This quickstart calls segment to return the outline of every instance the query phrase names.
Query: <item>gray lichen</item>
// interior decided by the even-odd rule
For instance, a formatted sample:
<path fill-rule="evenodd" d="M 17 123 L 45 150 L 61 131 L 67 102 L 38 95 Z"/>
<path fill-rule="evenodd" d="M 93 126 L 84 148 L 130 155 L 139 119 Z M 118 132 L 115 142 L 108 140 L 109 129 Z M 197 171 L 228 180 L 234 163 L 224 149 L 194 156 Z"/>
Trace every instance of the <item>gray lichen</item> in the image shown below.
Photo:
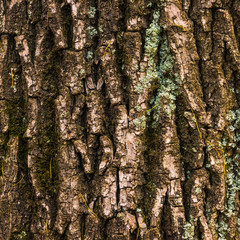
<path fill-rule="evenodd" d="M 94 7 L 90 7 L 89 12 L 88 10 L 88 14 L 89 18 L 92 18 L 92 20 L 95 16 L 96 12 L 96 8 Z"/>
<path fill-rule="evenodd" d="M 93 26 L 91 26 L 87 27 L 86 31 L 87 30 L 90 37 L 92 39 L 96 36 L 98 32 L 97 31 Z"/>
<path fill-rule="evenodd" d="M 140 83 L 135 87 L 135 92 L 140 94 L 144 91 L 143 90 L 151 87 L 151 83 L 155 80 L 158 79 L 158 72 L 156 66 L 155 59 L 157 52 L 160 40 L 160 36 L 161 28 L 159 23 L 160 15 L 160 11 L 158 10 L 159 11 L 154 11 L 153 16 L 153 20 L 149 27 L 146 31 L 145 46 L 144 45 L 145 54 L 146 58 L 147 56 L 147 64 L 146 75 L 140 79 Z"/>
<path fill-rule="evenodd" d="M 146 75 L 140 79 L 140 83 L 135 87 L 135 93 L 141 94 L 144 89 L 150 89 L 153 83 L 160 85 L 157 91 L 157 95 L 150 100 L 150 104 L 154 107 L 153 114 L 153 127 L 158 122 L 160 111 L 165 112 L 170 118 L 176 107 L 175 104 L 176 97 L 179 93 L 178 89 L 178 84 L 180 79 L 178 75 L 174 73 L 173 61 L 174 61 L 169 48 L 166 35 L 164 35 L 163 39 L 160 38 L 161 28 L 159 23 L 160 15 L 160 10 L 153 12 L 153 20 L 149 27 L 146 31 L 145 46 L 144 45 L 145 52 L 145 56 L 147 59 L 147 66 L 145 70 L 141 64 L 140 69 L 141 72 L 146 72 Z M 162 42 L 159 53 L 160 60 L 160 64 L 158 67 L 155 60 L 160 42 Z"/>
<path fill-rule="evenodd" d="M 134 123 L 137 129 L 141 130 L 146 128 L 146 116 L 144 115 L 140 117 L 133 120 Z"/>
<path fill-rule="evenodd" d="M 227 201 L 226 206 L 227 216 L 231 217 L 231 216 L 236 214 L 235 210 L 235 200 L 236 194 L 240 189 L 240 172 L 237 170 L 238 168 L 240 154 L 239 153 L 240 134 L 238 130 L 239 125 L 240 121 L 240 110 L 232 111 L 233 110 L 229 111 L 226 118 L 231 124 L 229 128 L 230 131 L 232 135 L 233 142 L 230 147 L 234 150 L 235 154 L 231 157 L 227 156 L 227 154 L 225 154 L 225 159 L 226 159 L 225 163 L 227 166 L 226 172 L 227 174 L 227 178 L 226 182 L 228 187 L 227 190 Z M 226 139 L 224 139 L 224 144 L 227 144 L 225 143 Z"/>
<path fill-rule="evenodd" d="M 186 222 L 183 227 L 184 231 L 183 238 L 181 239 L 194 240 L 194 230 L 195 228 L 193 224 L 191 223 L 193 222 Z"/>
<path fill-rule="evenodd" d="M 89 51 L 88 50 L 87 55 L 86 57 L 87 61 L 91 61 L 93 58 L 93 52 Z"/>
<path fill-rule="evenodd" d="M 167 38 L 164 34 L 162 46 L 161 44 L 159 55 L 161 60 L 160 61 L 160 65 L 158 68 L 158 78 L 160 83 L 160 87 L 158 88 L 156 96 L 152 98 L 150 102 L 152 106 L 156 106 L 153 111 L 153 117 L 154 123 L 153 121 L 153 126 L 155 126 L 159 119 L 160 113 L 162 111 L 168 115 L 170 117 L 171 117 L 173 112 L 174 112 L 176 107 L 175 103 L 176 97 L 179 93 L 179 89 L 178 84 L 180 83 L 180 79 L 178 75 L 174 74 L 173 63 L 173 58 L 171 54 L 170 50 L 168 46 Z"/>

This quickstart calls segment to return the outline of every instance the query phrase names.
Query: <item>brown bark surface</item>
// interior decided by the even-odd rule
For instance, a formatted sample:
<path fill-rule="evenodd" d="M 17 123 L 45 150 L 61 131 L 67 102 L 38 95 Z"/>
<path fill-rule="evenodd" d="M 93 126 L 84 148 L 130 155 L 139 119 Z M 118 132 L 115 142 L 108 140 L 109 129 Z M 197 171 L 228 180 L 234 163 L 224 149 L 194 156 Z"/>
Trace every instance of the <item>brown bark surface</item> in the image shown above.
<path fill-rule="evenodd" d="M 0 223 L 0 239 L 101 240 L 156 240 L 181 240 L 209 240 L 240 239 L 239 191 L 240 187 L 240 58 L 239 50 L 240 32 L 240 0 L 42 0 L 0 0 Z"/>

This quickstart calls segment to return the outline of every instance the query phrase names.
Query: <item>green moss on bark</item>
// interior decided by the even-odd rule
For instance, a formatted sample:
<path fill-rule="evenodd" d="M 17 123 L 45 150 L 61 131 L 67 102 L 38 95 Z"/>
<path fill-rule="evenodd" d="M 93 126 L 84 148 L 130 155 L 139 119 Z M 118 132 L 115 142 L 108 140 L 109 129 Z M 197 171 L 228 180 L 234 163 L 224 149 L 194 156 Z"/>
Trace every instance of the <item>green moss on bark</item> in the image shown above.
<path fill-rule="evenodd" d="M 57 167 L 56 162 L 57 152 L 57 148 L 58 136 L 56 128 L 55 117 L 55 110 L 54 99 L 49 99 L 51 100 L 46 99 L 43 104 L 45 109 L 42 116 L 41 127 L 39 130 L 40 137 L 37 141 L 40 148 L 41 154 L 37 158 L 37 170 L 36 175 L 38 179 L 39 187 L 43 189 L 48 190 L 55 192 L 56 190 L 56 181 L 55 177 L 57 176 L 56 171 Z"/>
<path fill-rule="evenodd" d="M 33 139 L 33 141 L 36 141 L 39 148 L 40 152 L 36 158 L 36 176 L 38 180 L 39 188 L 53 193 L 57 192 L 57 180 L 56 176 L 57 166 L 56 162 L 58 141 L 58 136 L 56 127 L 56 107 L 54 101 L 58 94 L 58 76 L 60 69 L 59 64 L 59 60 L 61 57 L 57 52 L 53 52 L 46 56 L 46 60 L 47 62 L 45 70 L 42 74 L 42 96 L 39 109 L 38 118 L 38 137 Z"/>
<path fill-rule="evenodd" d="M 10 240 L 28 240 L 30 239 L 27 233 L 24 229 L 19 229 L 21 230 L 12 233 L 10 237 Z"/>

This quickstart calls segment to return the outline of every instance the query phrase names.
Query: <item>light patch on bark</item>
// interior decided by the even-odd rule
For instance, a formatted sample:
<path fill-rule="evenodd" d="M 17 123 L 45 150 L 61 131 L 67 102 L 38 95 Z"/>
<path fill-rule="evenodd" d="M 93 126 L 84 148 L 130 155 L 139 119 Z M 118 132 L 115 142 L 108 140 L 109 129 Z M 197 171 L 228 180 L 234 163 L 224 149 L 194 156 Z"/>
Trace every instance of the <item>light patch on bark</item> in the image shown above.
<path fill-rule="evenodd" d="M 38 112 L 37 99 L 33 98 L 29 98 L 28 103 L 28 109 L 30 114 L 27 129 L 25 133 L 25 137 L 30 138 L 34 136 L 36 136 L 37 132 L 37 116 Z"/>
<path fill-rule="evenodd" d="M 112 169 L 108 169 L 105 174 L 104 176 L 105 176 L 101 183 L 101 188 L 102 202 L 100 206 L 101 211 L 104 218 L 109 218 L 113 216 L 114 212 L 117 208 L 117 203 L 116 194 L 117 190 L 116 177 L 116 171 L 115 171 Z"/>
<path fill-rule="evenodd" d="M 136 157 L 136 147 L 135 145 L 137 140 L 135 134 L 131 133 L 127 133 L 126 136 L 126 144 L 127 152 L 126 159 L 126 163 L 124 162 L 121 163 L 121 166 L 126 166 L 128 162 L 132 162 Z"/>
<path fill-rule="evenodd" d="M 29 56 L 30 58 L 29 53 L 29 49 L 27 41 L 24 37 L 24 35 L 22 35 L 15 37 L 16 43 L 17 44 L 19 44 L 23 46 L 22 51 L 19 51 L 19 55 L 22 57 L 25 62 L 29 62 L 30 61 Z"/>
<path fill-rule="evenodd" d="M 81 50 L 85 47 L 86 41 L 86 34 L 84 30 L 85 26 L 84 22 L 83 21 L 78 19 L 74 19 L 73 22 L 73 38 L 74 48 L 77 50 Z"/>
<path fill-rule="evenodd" d="M 153 207 L 151 213 L 152 211 L 151 222 L 151 227 L 155 227 L 159 224 L 162 211 L 163 205 L 167 190 L 167 187 L 163 187 L 162 189 L 158 188 L 156 190 L 156 196 L 154 200 Z"/>
<path fill-rule="evenodd" d="M 15 4 L 20 4 L 20 3 L 24 1 L 22 0 L 11 0 L 11 2 L 9 6 L 9 9 L 12 9 Z"/>
<path fill-rule="evenodd" d="M 83 142 L 80 140 L 75 140 L 74 143 L 74 145 L 77 151 L 78 152 L 80 153 L 83 160 L 83 163 L 84 171 L 87 175 L 88 174 L 92 173 L 93 171 L 90 159 L 89 158 L 87 152 L 87 145 Z"/>
<path fill-rule="evenodd" d="M 170 154 L 166 154 L 163 159 L 163 164 L 162 162 L 164 169 L 165 169 L 169 172 L 169 176 L 171 179 L 174 178 L 179 178 L 179 171 L 178 173 L 179 168 L 177 167 L 175 161 L 176 163 L 176 158 Z"/>
<path fill-rule="evenodd" d="M 167 20 L 171 22 L 169 23 L 180 27 L 185 31 L 190 31 L 192 26 L 192 24 L 190 24 L 190 21 L 186 21 L 186 17 L 184 21 L 182 14 L 183 16 L 183 13 L 176 4 L 172 3 L 166 5 L 165 10 L 168 15 L 168 19 Z"/>

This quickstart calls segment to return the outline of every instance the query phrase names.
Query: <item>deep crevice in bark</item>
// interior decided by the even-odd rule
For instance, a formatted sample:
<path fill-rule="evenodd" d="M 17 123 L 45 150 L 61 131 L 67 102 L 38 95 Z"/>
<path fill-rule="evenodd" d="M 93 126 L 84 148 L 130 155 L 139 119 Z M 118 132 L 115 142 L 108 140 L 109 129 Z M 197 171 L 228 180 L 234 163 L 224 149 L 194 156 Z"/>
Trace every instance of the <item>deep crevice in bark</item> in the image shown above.
<path fill-rule="evenodd" d="M 119 174 L 119 168 L 116 168 L 116 183 L 117 187 L 116 194 L 116 202 L 117 206 L 118 206 L 120 198 L 120 189 Z"/>
<path fill-rule="evenodd" d="M 73 30 L 73 19 L 71 13 L 71 6 L 69 4 L 65 4 L 61 9 L 62 16 L 65 18 L 63 24 L 64 26 L 63 33 L 66 37 L 67 35 L 67 41 L 68 49 L 71 49 L 72 47 Z"/>
<path fill-rule="evenodd" d="M 171 210 L 169 202 L 170 200 L 168 196 L 168 192 L 167 192 L 164 199 L 162 214 L 161 225 L 160 225 L 162 228 L 162 239 L 167 240 L 174 239 L 174 237 L 171 233 L 172 224 L 171 215 Z"/>

